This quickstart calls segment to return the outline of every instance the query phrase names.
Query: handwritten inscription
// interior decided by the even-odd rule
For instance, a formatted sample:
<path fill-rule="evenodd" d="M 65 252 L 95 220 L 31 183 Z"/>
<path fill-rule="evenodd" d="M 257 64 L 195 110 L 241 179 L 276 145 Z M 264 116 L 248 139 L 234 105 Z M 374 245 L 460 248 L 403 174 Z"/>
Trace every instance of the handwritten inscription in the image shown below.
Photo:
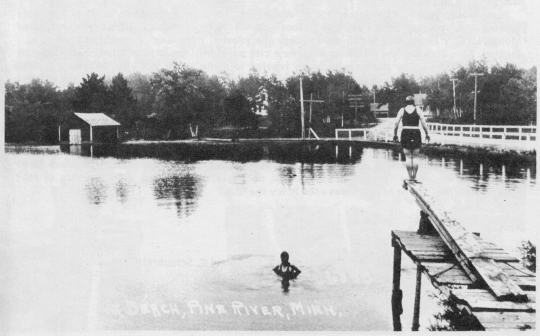
<path fill-rule="evenodd" d="M 240 301 L 233 301 L 229 304 L 202 303 L 197 300 L 189 300 L 182 302 L 157 302 L 153 303 L 125 300 L 123 304 L 118 304 L 111 306 L 110 313 L 116 316 L 123 318 L 138 315 L 146 315 L 158 318 L 165 316 L 178 316 L 182 318 L 192 315 L 218 315 L 229 314 L 239 316 L 264 316 L 281 318 L 290 320 L 291 316 L 323 316 L 342 317 L 342 313 L 336 311 L 332 305 L 312 304 L 304 304 L 300 302 L 290 302 L 289 305 L 282 305 L 264 306 L 260 305 L 246 304 Z"/>

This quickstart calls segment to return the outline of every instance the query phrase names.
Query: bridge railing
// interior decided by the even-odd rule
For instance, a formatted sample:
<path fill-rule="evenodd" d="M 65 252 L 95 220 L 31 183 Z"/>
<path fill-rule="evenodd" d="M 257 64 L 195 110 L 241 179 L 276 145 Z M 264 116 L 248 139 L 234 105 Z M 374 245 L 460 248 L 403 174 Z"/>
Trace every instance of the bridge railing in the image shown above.
<path fill-rule="evenodd" d="M 427 123 L 432 142 L 439 143 L 443 145 L 447 143 L 472 144 L 506 147 L 526 148 L 531 149 L 536 147 L 537 126 L 506 126 L 484 125 L 462 125 L 431 123 Z M 340 139 L 372 141 L 392 141 L 393 135 L 393 128 L 343 128 L 334 130 L 336 139 Z"/>
<path fill-rule="evenodd" d="M 336 139 L 360 140 L 371 140 L 375 141 L 378 140 L 391 141 L 393 137 L 392 134 L 393 131 L 389 129 L 359 128 L 353 128 L 349 129 L 335 129 L 335 135 Z"/>
<path fill-rule="evenodd" d="M 461 143 L 466 142 L 470 142 L 501 145 L 504 149 L 508 145 L 520 144 L 526 146 L 534 147 L 536 143 L 536 138 L 537 126 L 523 126 L 469 125 L 444 124 L 434 123 L 427 123 L 429 129 L 431 134 L 439 135 L 438 139 L 443 145 L 450 140 L 456 140 Z"/>

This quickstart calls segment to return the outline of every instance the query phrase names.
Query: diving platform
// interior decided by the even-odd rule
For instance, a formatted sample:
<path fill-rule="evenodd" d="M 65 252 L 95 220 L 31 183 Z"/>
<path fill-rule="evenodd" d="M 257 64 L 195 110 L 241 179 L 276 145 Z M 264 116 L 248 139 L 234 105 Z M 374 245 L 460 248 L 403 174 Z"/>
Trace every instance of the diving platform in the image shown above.
<path fill-rule="evenodd" d="M 442 204 L 432 197 L 420 182 L 412 181 L 405 181 L 403 186 L 415 199 L 421 210 L 420 226 L 417 232 L 393 230 L 391 234 L 394 251 L 394 265 L 392 303 L 394 330 L 401 330 L 400 316 L 402 311 L 400 281 L 402 251 L 417 265 L 416 288 L 412 330 L 416 332 L 419 328 L 420 294 L 422 273 L 426 275 L 435 288 L 460 311 L 460 315 L 466 318 L 468 326 L 473 330 L 522 330 L 535 329 L 536 285 L 536 275 L 521 265 L 520 261 L 493 243 L 483 240 L 480 235 L 468 231 L 445 210 Z"/>

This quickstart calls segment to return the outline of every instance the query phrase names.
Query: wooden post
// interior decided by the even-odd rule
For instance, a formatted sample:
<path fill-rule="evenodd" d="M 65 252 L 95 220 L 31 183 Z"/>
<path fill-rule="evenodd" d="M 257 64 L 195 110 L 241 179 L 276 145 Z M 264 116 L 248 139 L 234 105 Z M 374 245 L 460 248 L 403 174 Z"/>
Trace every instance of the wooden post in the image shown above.
<path fill-rule="evenodd" d="M 59 138 L 58 137 L 59 141 L 59 145 L 61 142 L 61 127 L 59 124 L 58 128 L 58 132 Z"/>
<path fill-rule="evenodd" d="M 92 126 L 90 126 L 90 142 L 93 143 L 93 133 Z"/>
<path fill-rule="evenodd" d="M 302 130 L 301 135 L 302 139 L 305 139 L 305 116 L 304 107 L 303 92 L 302 81 L 302 77 L 300 77 L 300 93 L 301 111 L 301 124 Z"/>
<path fill-rule="evenodd" d="M 310 103 L 309 122 L 308 128 L 311 129 L 312 117 L 312 103 L 321 103 L 325 101 L 321 100 L 313 100 L 313 95 L 311 92 L 311 96 L 310 100 L 303 100 L 303 98 L 302 99 L 302 105 L 304 101 L 305 102 L 309 102 Z M 311 135 L 308 131 L 308 135 L 310 139 L 311 137 Z M 303 96 L 303 92 L 301 96 L 304 97 Z"/>
<path fill-rule="evenodd" d="M 454 103 L 453 108 L 454 117 L 457 118 L 456 98 L 455 94 L 455 90 L 456 86 L 455 84 L 458 79 L 456 78 L 450 78 L 453 84 L 453 99 Z"/>
<path fill-rule="evenodd" d="M 418 331 L 419 329 L 419 321 L 420 305 L 421 283 L 421 278 L 422 274 L 421 267 L 417 265 L 416 283 L 415 298 L 414 307 L 413 318 L 412 331 Z"/>
<path fill-rule="evenodd" d="M 392 307 L 393 325 L 394 331 L 401 331 L 402 327 L 400 317 L 403 311 L 402 306 L 402 292 L 400 288 L 401 262 L 401 249 L 398 243 L 392 238 L 392 245 L 394 248 L 393 276 L 393 285 L 391 301 Z"/>
<path fill-rule="evenodd" d="M 475 76 L 475 89 L 474 94 L 475 92 L 474 99 L 474 110 L 473 115 L 474 123 L 476 126 L 476 116 L 477 98 L 477 92 L 478 94 L 477 87 L 477 77 L 479 76 L 483 76 L 483 73 L 471 73 L 470 76 Z"/>
<path fill-rule="evenodd" d="M 436 235 L 437 233 L 430 220 L 428 214 L 421 210 L 420 213 L 420 217 L 419 228 L 417 232 L 418 234 L 425 235 Z"/>
<path fill-rule="evenodd" d="M 310 100 L 310 109 L 309 113 L 310 111 L 309 118 L 309 125 L 311 128 L 312 118 L 312 107 L 313 97 L 313 93 L 311 93 Z"/>

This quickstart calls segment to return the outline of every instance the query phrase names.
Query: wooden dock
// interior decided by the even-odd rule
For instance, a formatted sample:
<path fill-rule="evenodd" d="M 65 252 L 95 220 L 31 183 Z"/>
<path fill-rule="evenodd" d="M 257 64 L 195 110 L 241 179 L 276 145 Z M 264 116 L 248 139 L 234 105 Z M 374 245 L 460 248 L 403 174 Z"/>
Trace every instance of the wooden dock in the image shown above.
<path fill-rule="evenodd" d="M 536 275 L 521 265 L 518 259 L 510 255 L 501 248 L 468 231 L 459 223 L 431 196 L 421 183 L 413 181 L 405 181 L 404 186 L 412 195 L 421 209 L 420 227 L 417 232 L 392 230 L 392 245 L 394 249 L 394 271 L 392 301 L 392 307 L 394 323 L 394 330 L 401 330 L 401 291 L 400 286 L 401 250 L 417 265 L 417 279 L 412 331 L 417 331 L 419 327 L 420 294 L 422 273 L 426 275 L 434 286 L 469 319 L 471 328 L 478 330 L 503 330 L 516 329 L 520 330 L 535 329 L 536 285 Z"/>

